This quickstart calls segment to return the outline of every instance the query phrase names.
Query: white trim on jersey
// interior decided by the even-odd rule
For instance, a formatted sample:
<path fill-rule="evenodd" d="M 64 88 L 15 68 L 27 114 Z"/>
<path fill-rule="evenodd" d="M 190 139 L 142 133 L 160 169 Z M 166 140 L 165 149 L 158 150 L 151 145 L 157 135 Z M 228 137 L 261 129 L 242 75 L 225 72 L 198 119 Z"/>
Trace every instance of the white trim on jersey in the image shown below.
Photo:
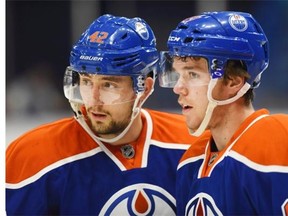
<path fill-rule="evenodd" d="M 190 144 L 186 144 L 172 143 L 168 143 L 159 141 L 152 139 L 151 141 L 151 145 L 154 145 L 162 148 L 169 149 L 175 149 L 186 150 L 192 145 Z"/>
<path fill-rule="evenodd" d="M 195 162 L 199 160 L 204 160 L 205 156 L 205 154 L 204 154 L 194 157 L 189 158 L 179 163 L 177 169 L 178 170 L 187 164 Z"/>
<path fill-rule="evenodd" d="M 90 136 L 95 140 L 95 142 L 98 144 L 108 157 L 110 157 L 111 160 L 118 166 L 121 171 L 123 171 L 127 170 L 126 168 L 118 158 L 112 153 L 111 152 L 102 142 L 103 141 L 101 141 L 97 139 L 93 136 L 94 137 Z"/>
<path fill-rule="evenodd" d="M 100 140 L 96 137 L 88 126 L 83 122 L 81 122 L 85 120 L 83 119 L 77 119 L 78 122 L 85 130 L 91 137 L 101 148 L 110 159 L 118 166 L 121 171 L 126 171 L 127 169 L 119 159 L 103 144 L 101 140 Z M 142 109 L 141 110 L 141 111 L 144 115 L 146 119 L 147 125 L 147 129 L 145 142 L 143 151 L 141 168 L 143 168 L 147 167 L 148 153 L 151 141 L 152 131 L 153 133 L 153 128 L 152 119 L 150 115 L 146 110 Z"/>
<path fill-rule="evenodd" d="M 268 114 L 263 114 L 265 115 L 262 115 L 253 120 L 242 132 L 233 142 L 225 151 L 225 152 L 213 166 L 209 172 L 210 173 L 206 176 L 209 177 L 210 177 L 215 167 L 223 160 L 224 160 L 225 157 L 230 155 L 231 149 L 243 134 L 253 125 L 258 121 L 263 118 L 269 116 Z M 210 158 L 206 158 L 207 161 Z M 200 172 L 199 179 L 201 175 L 201 174 Z M 205 164 L 205 161 L 202 163 Z M 207 148 L 206 151 L 204 152 L 207 152 Z"/>
<path fill-rule="evenodd" d="M 34 175 L 18 183 L 6 183 L 6 188 L 9 189 L 18 189 L 36 181 L 42 177 L 44 175 L 50 171 L 69 163 L 96 155 L 97 153 L 102 152 L 102 148 L 101 150 L 100 146 L 89 151 L 75 155 L 68 157 L 51 164 L 38 172 Z"/>
<path fill-rule="evenodd" d="M 104 152 L 119 168 L 122 171 L 126 171 L 127 169 L 119 159 L 99 140 L 93 135 L 92 131 L 84 127 L 86 131 L 94 140 L 100 147 L 90 150 L 86 152 L 71 156 L 58 161 L 44 168 L 32 176 L 18 183 L 13 184 L 9 183 L 6 184 L 6 187 L 10 189 L 17 189 L 25 186 L 38 180 L 44 175 L 50 171 L 71 162 L 90 157 L 100 152 Z M 145 142 L 143 151 L 141 168 L 147 167 L 148 160 L 148 156 L 149 148 L 151 144 L 158 146 L 162 148 L 173 149 L 188 149 L 189 144 L 174 144 L 166 143 L 155 140 L 151 140 L 153 130 L 153 126 L 152 119 L 149 113 L 145 110 L 141 108 L 141 111 L 144 115 L 146 119 L 147 125 L 147 129 Z M 167 146 L 166 144 L 171 144 Z"/>
<path fill-rule="evenodd" d="M 207 153 L 208 149 L 209 147 L 210 149 L 210 144 L 209 146 L 210 141 L 208 141 L 206 145 L 204 157 L 204 159 L 199 169 L 197 177 L 198 179 L 201 178 L 202 171 L 204 168 L 205 163 L 206 165 L 205 161 L 205 157 L 207 161 L 208 157 L 206 158 Z"/>
<path fill-rule="evenodd" d="M 110 152 L 100 140 L 96 137 L 92 131 L 88 126 L 85 121 L 84 118 L 78 118 L 77 121 L 85 130 L 90 136 L 100 147 L 105 153 L 108 157 L 110 157 L 112 161 L 114 161 L 117 166 L 118 166 L 121 171 L 125 171 L 126 169 L 124 165 L 119 161 L 115 155 Z"/>
<path fill-rule="evenodd" d="M 283 216 L 286 215 L 287 215 L 286 212 L 285 208 L 288 204 L 288 200 L 287 198 L 281 206 L 281 209 Z"/>
<path fill-rule="evenodd" d="M 210 176 L 214 169 L 225 157 L 229 156 L 233 158 L 235 157 L 236 160 L 240 160 L 240 155 L 233 151 L 231 149 L 241 136 L 253 125 L 258 121 L 263 118 L 268 116 L 268 114 L 264 114 L 255 119 L 248 125 L 245 129 L 233 142 L 226 150 L 225 152 L 218 161 L 214 164 L 209 173 L 207 176 L 208 177 Z M 183 161 L 178 165 L 177 170 L 186 165 L 202 159 L 203 161 L 198 171 L 198 178 L 201 178 L 201 174 L 205 164 L 205 159 L 207 160 L 210 158 L 205 158 L 205 155 L 207 155 L 208 147 L 210 147 L 209 142 L 208 140 L 208 142 L 205 150 L 205 154 L 194 157 L 189 158 Z M 258 168 L 261 170 L 279 170 L 279 169 L 283 172 L 287 172 L 288 167 L 275 166 L 268 168 L 264 167 L 260 165 L 259 166 L 255 163 L 251 161 L 246 158 L 245 162 L 249 162 L 250 165 L 251 163 L 251 168 Z"/>
<path fill-rule="evenodd" d="M 273 165 L 265 165 L 259 164 L 250 160 L 246 157 L 245 157 L 237 152 L 233 151 L 230 151 L 229 156 L 230 157 L 242 163 L 243 163 L 250 168 L 255 170 L 258 171 L 265 173 L 275 172 L 278 173 L 288 173 L 288 168 L 287 166 Z"/>
<path fill-rule="evenodd" d="M 141 167 L 147 167 L 148 159 L 148 155 L 149 149 L 151 142 L 151 138 L 153 130 L 153 126 L 152 119 L 150 115 L 146 110 L 142 109 L 141 108 L 142 115 L 143 113 L 146 119 L 147 127 L 147 129 L 145 143 L 143 149 L 142 162 Z"/>

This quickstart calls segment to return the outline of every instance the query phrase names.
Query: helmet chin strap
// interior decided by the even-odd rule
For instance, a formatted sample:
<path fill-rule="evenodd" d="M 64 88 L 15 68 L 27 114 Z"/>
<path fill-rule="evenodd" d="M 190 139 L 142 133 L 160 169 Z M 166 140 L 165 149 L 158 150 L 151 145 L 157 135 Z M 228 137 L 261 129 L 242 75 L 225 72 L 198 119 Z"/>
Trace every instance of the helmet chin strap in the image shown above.
<path fill-rule="evenodd" d="M 200 136 L 206 129 L 211 118 L 214 108 L 218 105 L 224 105 L 229 104 L 237 100 L 241 97 L 249 90 L 251 86 L 247 81 L 237 93 L 235 96 L 226 100 L 221 101 L 213 99 L 212 94 L 212 92 L 218 80 L 219 79 L 211 79 L 208 86 L 207 96 L 209 102 L 207 106 L 205 116 L 201 123 L 201 124 L 196 131 L 193 131 L 193 130 L 189 128 L 189 133 L 194 136 Z"/>
<path fill-rule="evenodd" d="M 142 106 L 149 96 L 153 93 L 154 89 L 155 79 L 153 79 L 153 84 L 151 90 L 147 96 L 141 101 L 138 107 L 137 108 L 137 103 L 138 105 L 140 99 L 144 92 L 137 92 L 135 102 L 134 100 L 130 122 L 127 126 L 120 134 L 113 138 L 109 139 L 103 138 L 95 135 L 85 120 L 84 116 L 81 111 L 81 106 L 83 106 L 82 101 L 81 103 L 77 101 L 69 100 L 71 107 L 75 114 L 75 118 L 90 136 L 94 139 L 102 141 L 108 143 L 113 143 L 119 140 L 127 133 L 135 119 L 140 112 Z"/>
<path fill-rule="evenodd" d="M 133 106 L 131 118 L 130 122 L 126 128 L 117 136 L 113 138 L 109 139 L 102 138 L 97 136 L 93 133 L 92 132 L 93 137 L 94 137 L 97 139 L 107 143 L 113 143 L 119 140 L 127 133 L 131 126 L 134 121 L 134 120 L 139 113 L 140 113 L 141 109 L 142 106 L 149 96 L 150 95 L 152 94 L 154 90 L 154 86 L 155 82 L 154 81 L 151 90 L 148 95 L 140 103 L 138 107 L 137 106 L 138 103 L 140 99 L 143 94 L 143 92 L 138 92 Z M 85 120 L 85 124 L 88 126 L 86 122 Z M 89 130 L 91 131 L 90 127 Z M 154 78 L 153 80 L 155 80 Z"/>
<path fill-rule="evenodd" d="M 199 136 L 205 131 L 210 120 L 214 109 L 217 105 L 217 102 L 211 101 L 209 101 L 209 102 L 206 109 L 206 113 L 204 118 L 201 123 L 201 124 L 197 130 L 195 131 L 189 128 L 188 128 L 190 135 L 195 136 Z"/>
<path fill-rule="evenodd" d="M 130 122 L 127 126 L 120 134 L 113 138 L 109 139 L 103 138 L 95 135 L 90 128 L 86 122 L 83 115 L 78 117 L 76 119 L 88 133 L 93 138 L 100 141 L 108 143 L 113 143 L 119 140 L 127 133 L 135 119 L 138 114 L 140 113 L 143 102 L 137 107 L 137 105 L 141 96 L 142 96 L 142 93 L 138 93 L 134 102 L 134 104 L 132 110 L 131 118 Z"/>

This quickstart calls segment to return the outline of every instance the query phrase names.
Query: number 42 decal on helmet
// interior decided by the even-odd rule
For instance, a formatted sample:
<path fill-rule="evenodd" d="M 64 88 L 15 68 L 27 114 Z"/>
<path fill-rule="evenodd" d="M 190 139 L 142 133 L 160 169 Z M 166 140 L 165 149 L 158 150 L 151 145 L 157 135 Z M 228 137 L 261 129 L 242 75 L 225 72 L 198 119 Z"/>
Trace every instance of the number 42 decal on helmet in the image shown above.
<path fill-rule="evenodd" d="M 104 43 L 103 40 L 107 38 L 109 34 L 108 32 L 101 32 L 97 31 L 95 32 L 91 35 L 90 35 L 89 39 L 90 37 L 90 42 L 100 43 L 100 44 Z"/>

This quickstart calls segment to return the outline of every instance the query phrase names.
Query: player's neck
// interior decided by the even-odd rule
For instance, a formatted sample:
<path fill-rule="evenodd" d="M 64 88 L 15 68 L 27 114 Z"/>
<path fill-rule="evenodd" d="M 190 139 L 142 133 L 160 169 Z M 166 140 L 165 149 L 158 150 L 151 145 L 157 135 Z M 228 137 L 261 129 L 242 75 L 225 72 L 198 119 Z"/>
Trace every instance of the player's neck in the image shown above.
<path fill-rule="evenodd" d="M 212 120 L 210 129 L 214 140 L 218 150 L 222 150 L 229 142 L 231 138 L 240 126 L 244 120 L 254 112 L 254 109 L 252 105 L 248 106 L 244 106 L 242 103 L 236 102 L 235 103 L 227 105 L 217 107 L 217 109 L 215 109 L 215 116 Z"/>

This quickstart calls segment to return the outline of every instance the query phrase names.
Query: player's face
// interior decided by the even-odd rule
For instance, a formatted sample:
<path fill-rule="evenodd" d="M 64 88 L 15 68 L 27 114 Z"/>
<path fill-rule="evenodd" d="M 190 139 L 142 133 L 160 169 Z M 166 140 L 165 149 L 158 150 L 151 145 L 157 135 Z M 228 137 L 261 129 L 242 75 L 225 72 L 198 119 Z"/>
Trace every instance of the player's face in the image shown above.
<path fill-rule="evenodd" d="M 136 96 L 132 86 L 132 81 L 131 77 L 127 76 L 115 76 L 93 75 L 80 75 L 80 91 L 87 113 L 87 119 L 88 123 L 95 134 L 102 137 L 107 138 L 112 138 L 121 133 L 127 126 L 130 122 L 133 104 Z"/>
<path fill-rule="evenodd" d="M 204 118 L 206 109 L 208 104 L 207 92 L 208 86 L 210 79 L 210 75 L 208 69 L 208 64 L 206 59 L 202 58 L 196 59 L 188 58 L 184 61 L 178 57 L 174 57 L 173 66 L 174 70 L 179 74 L 179 78 L 176 84 L 173 89 L 174 93 L 179 94 L 178 103 L 181 105 L 183 114 L 186 118 L 186 123 L 189 129 L 195 130 L 199 127 L 201 123 Z"/>

